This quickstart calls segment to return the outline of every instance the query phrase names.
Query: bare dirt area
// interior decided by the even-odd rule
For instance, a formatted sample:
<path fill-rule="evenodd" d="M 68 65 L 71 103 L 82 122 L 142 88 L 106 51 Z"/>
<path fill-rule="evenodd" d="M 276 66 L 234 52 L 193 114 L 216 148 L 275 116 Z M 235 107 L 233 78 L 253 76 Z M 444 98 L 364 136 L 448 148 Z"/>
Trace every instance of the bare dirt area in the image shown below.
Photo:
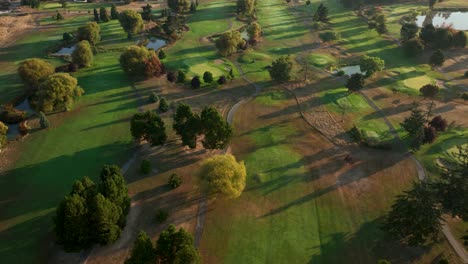
<path fill-rule="evenodd" d="M 35 23 L 34 19 L 32 15 L 28 15 L 24 16 L 0 16 L 0 47 L 6 46 L 12 43 L 22 36 L 26 31 L 34 27 L 35 27 Z"/>

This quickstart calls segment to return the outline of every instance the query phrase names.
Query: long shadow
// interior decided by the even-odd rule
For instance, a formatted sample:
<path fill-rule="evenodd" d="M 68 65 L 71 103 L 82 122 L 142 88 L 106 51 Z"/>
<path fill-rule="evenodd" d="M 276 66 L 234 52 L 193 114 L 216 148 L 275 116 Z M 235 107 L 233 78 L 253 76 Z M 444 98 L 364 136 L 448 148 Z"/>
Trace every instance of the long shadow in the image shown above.
<path fill-rule="evenodd" d="M 0 251 L 2 262 L 11 263 L 23 258 L 37 258 L 41 254 L 40 250 L 41 240 L 48 235 L 52 227 L 52 213 L 43 213 L 56 207 L 63 197 L 68 194 L 74 181 L 84 176 L 88 176 L 95 180 L 98 178 L 99 172 L 104 164 L 122 164 L 130 155 L 130 147 L 128 143 L 116 142 L 111 144 L 79 151 L 69 155 L 64 155 L 49 159 L 38 163 L 26 165 L 12 169 L 0 175 L 0 186 L 3 186 L 0 195 L 0 220 L 4 229 L 0 233 Z M 21 263 L 34 263 L 38 260 L 20 262 Z M 37 149 L 38 153 L 44 149 Z"/>
<path fill-rule="evenodd" d="M 319 253 L 312 255 L 308 262 L 309 264 L 322 263 L 347 263 L 351 261 L 353 263 L 376 263 L 380 259 L 386 259 L 393 263 L 413 263 L 430 251 L 431 246 L 421 247 L 409 247 L 388 239 L 380 229 L 381 219 L 379 218 L 362 224 L 356 232 L 337 232 L 327 236 L 321 237 L 321 243 L 315 251 L 319 251 Z"/>

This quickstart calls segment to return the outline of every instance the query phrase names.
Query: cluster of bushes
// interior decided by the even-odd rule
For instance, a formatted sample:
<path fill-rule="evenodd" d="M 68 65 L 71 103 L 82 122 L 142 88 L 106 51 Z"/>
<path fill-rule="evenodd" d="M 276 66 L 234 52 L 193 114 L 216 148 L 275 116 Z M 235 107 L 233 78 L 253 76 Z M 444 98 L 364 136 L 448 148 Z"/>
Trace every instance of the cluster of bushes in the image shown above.
<path fill-rule="evenodd" d="M 66 110 L 70 109 L 76 99 L 81 96 L 84 92 L 82 88 L 78 86 L 77 79 L 66 73 L 55 73 L 55 68 L 49 63 L 36 58 L 23 61 L 18 69 L 19 75 L 27 87 L 27 91 L 30 96 L 30 102 L 32 106 L 41 111 L 47 112 L 59 110 Z"/>
<path fill-rule="evenodd" d="M 339 33 L 335 32 L 337 31 L 328 30 L 320 33 L 319 34 L 320 39 L 325 42 L 328 42 L 336 40 L 340 38 Z"/>
<path fill-rule="evenodd" d="M 8 105 L 4 105 L 0 106 L 0 121 L 5 123 L 8 124 L 15 124 L 25 120 L 26 118 L 26 113 L 25 111 L 21 111 L 15 108 L 11 105 L 6 104 Z"/>
<path fill-rule="evenodd" d="M 108 244 L 115 241 L 119 238 L 126 221 L 126 216 L 130 209 L 130 199 L 128 195 L 127 185 L 119 167 L 115 165 L 105 165 L 101 171 L 99 184 L 94 183 L 90 178 L 86 177 L 79 181 L 75 181 L 73 185 L 72 190 L 62 201 L 57 208 L 56 215 L 54 218 L 54 229 L 56 236 L 56 242 L 64 247 L 65 251 L 76 251 L 88 248 L 95 243 L 103 244 Z"/>
<path fill-rule="evenodd" d="M 150 237 L 145 232 L 140 231 L 135 241 L 129 258 L 125 262 L 125 264 L 159 263 L 174 263 L 201 264 L 201 258 L 194 244 L 192 235 L 182 228 L 181 227 L 178 231 L 174 225 L 169 225 L 168 228 L 162 231 L 154 246 Z"/>

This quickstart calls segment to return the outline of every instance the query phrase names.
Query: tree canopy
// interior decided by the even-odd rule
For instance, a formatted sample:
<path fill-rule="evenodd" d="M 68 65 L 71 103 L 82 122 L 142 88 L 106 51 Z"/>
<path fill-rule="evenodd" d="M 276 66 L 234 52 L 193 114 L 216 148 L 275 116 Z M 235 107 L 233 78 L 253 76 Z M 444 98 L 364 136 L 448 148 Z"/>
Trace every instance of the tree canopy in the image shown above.
<path fill-rule="evenodd" d="M 274 80 L 278 82 L 286 82 L 290 80 L 293 67 L 293 64 L 289 56 L 283 56 L 274 61 L 273 62 L 269 70 L 270 77 Z"/>
<path fill-rule="evenodd" d="M 22 62 L 18 68 L 18 72 L 22 80 L 27 86 L 28 88 L 37 89 L 39 85 L 39 83 L 47 77 L 55 72 L 54 66 L 51 64 L 43 60 L 35 58 L 31 58 L 33 59 L 28 59 Z"/>
<path fill-rule="evenodd" d="M 234 53 L 238 50 L 239 44 L 241 44 L 242 40 L 240 32 L 236 31 L 230 31 L 224 33 L 215 41 L 215 45 L 219 52 L 222 56 L 228 56 Z"/>
<path fill-rule="evenodd" d="M 137 238 L 134 243 L 133 247 L 130 254 L 130 258 L 125 261 L 125 264 L 150 264 L 155 263 L 156 256 L 156 252 L 153 246 L 153 244 L 150 238 L 144 231 L 139 231 Z"/>
<path fill-rule="evenodd" d="M 414 149 L 418 149 L 422 143 L 424 135 L 424 125 L 426 122 L 425 116 L 422 111 L 417 104 L 414 104 L 411 109 L 411 115 L 405 119 L 401 125 L 408 133 L 412 140 L 411 147 Z"/>
<path fill-rule="evenodd" d="M 144 113 L 138 113 L 133 116 L 130 123 L 131 125 L 131 131 L 132 137 L 136 140 L 146 139 L 151 145 L 156 146 L 163 145 L 167 139 L 166 129 L 164 122 L 159 115 L 152 111 L 148 111 Z"/>
<path fill-rule="evenodd" d="M 422 182 L 420 183 L 415 183 L 412 190 L 404 192 L 404 194 L 397 196 L 396 202 L 392 205 L 392 209 L 385 218 L 383 228 L 387 232 L 393 237 L 404 243 L 411 245 L 422 245 L 428 240 L 436 240 L 441 229 L 442 211 L 438 205 L 434 195 L 428 183 Z"/>
<path fill-rule="evenodd" d="M 72 62 L 81 67 L 87 67 L 91 65 L 94 56 L 92 51 L 91 46 L 87 40 L 84 40 L 79 42 L 76 46 L 76 47 L 71 56 L 72 58 Z"/>
<path fill-rule="evenodd" d="M 438 49 L 432 54 L 429 60 L 429 64 L 433 66 L 442 66 L 445 60 L 445 56 L 444 55 L 440 49 Z"/>
<path fill-rule="evenodd" d="M 164 69 L 162 64 L 159 59 L 154 50 L 148 50 L 146 47 L 133 45 L 128 47 L 121 55 L 119 60 L 122 68 L 124 72 L 128 75 L 132 77 L 139 78 L 145 78 L 158 77 L 164 74 Z"/>
<path fill-rule="evenodd" d="M 143 28 L 143 20 L 140 14 L 137 12 L 133 10 L 123 10 L 119 15 L 119 21 L 121 25 L 125 32 L 127 32 L 128 38 L 132 38 L 132 36 L 140 32 Z"/>
<path fill-rule="evenodd" d="M 313 16 L 313 20 L 317 22 L 322 22 L 326 23 L 329 22 L 328 13 L 329 11 L 327 7 L 322 3 L 321 2 Z"/>
<path fill-rule="evenodd" d="M 365 55 L 361 57 L 359 65 L 362 72 L 365 72 L 365 77 L 369 77 L 373 75 L 375 73 L 384 69 L 385 65 L 385 64 L 384 60 L 379 58 L 380 57 L 372 57 Z"/>
<path fill-rule="evenodd" d="M 110 17 L 107 12 L 106 8 L 105 7 L 101 7 L 99 11 L 99 17 L 102 22 L 109 22 L 111 18 Z"/>
<path fill-rule="evenodd" d="M 230 154 L 226 154 L 224 155 L 217 155 L 205 160 L 202 165 L 199 173 L 202 185 L 205 190 L 210 193 L 218 193 L 229 198 L 236 198 L 240 196 L 245 188 L 246 180 L 246 169 L 243 161 L 237 162 L 234 156 Z"/>
<path fill-rule="evenodd" d="M 416 37 L 419 30 L 419 29 L 416 23 L 412 22 L 413 23 L 404 23 L 401 28 L 400 33 L 400 38 L 402 41 L 406 41 Z"/>
<path fill-rule="evenodd" d="M 255 0 L 237 0 L 237 14 L 253 15 L 254 10 L 255 6 Z"/>
<path fill-rule="evenodd" d="M 119 237 L 122 229 L 125 224 L 125 218 L 128 213 L 130 205 L 130 199 L 128 195 L 127 186 L 119 167 L 112 165 L 105 165 L 102 170 L 100 179 L 101 181 L 97 186 L 90 178 L 85 177 L 73 184 L 71 192 L 62 201 L 57 208 L 54 220 L 54 229 L 56 236 L 56 242 L 64 247 L 65 251 L 76 251 L 90 247 L 93 243 L 107 244 L 116 241 Z"/>
<path fill-rule="evenodd" d="M 233 134 L 232 126 L 226 121 L 214 107 L 204 107 L 200 115 L 202 130 L 205 136 L 202 142 L 204 147 L 208 149 L 223 149 L 228 145 Z"/>
<path fill-rule="evenodd" d="M 95 22 L 88 22 L 87 24 L 82 26 L 78 28 L 76 37 L 78 41 L 87 40 L 91 45 L 95 45 L 100 42 L 101 38 L 99 25 Z"/>
<path fill-rule="evenodd" d="M 77 79 L 73 77 L 67 73 L 56 73 L 46 77 L 44 81 L 40 83 L 38 90 L 34 94 L 32 98 L 31 103 L 39 110 L 44 112 L 48 112 L 56 110 L 66 110 L 70 109 L 76 99 L 81 96 L 85 91 L 80 87 L 78 85 Z"/>
<path fill-rule="evenodd" d="M 259 41 L 261 37 L 262 33 L 262 30 L 260 26 L 257 22 L 253 21 L 247 28 L 247 31 L 250 43 L 255 43 Z"/>
<path fill-rule="evenodd" d="M 6 145 L 7 141 L 7 135 L 6 137 L 8 130 L 8 125 L 7 127 L 4 123 L 0 121 L 0 149 L 2 148 Z"/>
<path fill-rule="evenodd" d="M 365 81 L 364 75 L 363 75 L 359 73 L 354 73 L 356 74 L 352 74 L 347 80 L 345 84 L 345 87 L 349 89 L 351 91 L 355 92 L 360 90 L 364 87 Z"/>

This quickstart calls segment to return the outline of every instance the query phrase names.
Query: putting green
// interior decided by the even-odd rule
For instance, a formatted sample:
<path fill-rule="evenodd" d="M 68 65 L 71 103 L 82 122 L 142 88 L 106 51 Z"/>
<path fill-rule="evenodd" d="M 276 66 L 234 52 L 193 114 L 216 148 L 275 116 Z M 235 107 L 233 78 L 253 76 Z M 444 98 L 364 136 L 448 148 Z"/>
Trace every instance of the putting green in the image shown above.
<path fill-rule="evenodd" d="M 409 88 L 414 89 L 419 89 L 423 86 L 427 84 L 435 84 L 435 80 L 433 78 L 423 75 L 425 76 L 421 76 L 407 79 L 403 81 L 404 85 Z"/>
<path fill-rule="evenodd" d="M 229 72 L 230 68 L 225 66 L 224 64 L 218 65 L 219 66 L 214 66 L 209 63 L 200 63 L 202 64 L 197 64 L 190 67 L 189 70 L 199 76 L 203 76 L 204 72 L 209 71 L 213 74 L 214 77 L 220 76 L 228 72 Z"/>
<path fill-rule="evenodd" d="M 338 89 L 328 90 L 322 93 L 322 98 L 327 104 L 327 106 L 331 111 L 338 112 L 346 111 L 357 112 L 365 110 L 370 109 L 370 107 L 363 97 L 357 93 L 350 93 L 347 88 L 336 88 Z"/>
<path fill-rule="evenodd" d="M 330 66 L 335 63 L 336 63 L 336 59 L 332 56 L 328 54 L 311 54 L 308 58 L 308 62 L 317 67 L 322 68 L 329 66 Z"/>

